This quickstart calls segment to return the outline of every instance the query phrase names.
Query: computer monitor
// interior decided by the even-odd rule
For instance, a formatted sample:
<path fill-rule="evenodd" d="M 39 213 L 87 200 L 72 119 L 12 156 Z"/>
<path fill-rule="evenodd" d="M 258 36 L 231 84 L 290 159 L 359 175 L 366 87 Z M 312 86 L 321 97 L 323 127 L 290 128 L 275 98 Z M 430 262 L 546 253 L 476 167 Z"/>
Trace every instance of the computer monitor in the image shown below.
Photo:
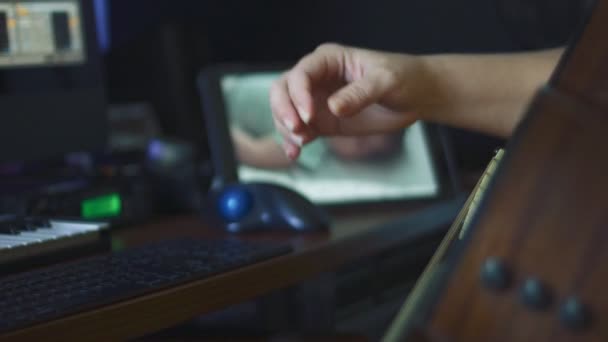
<path fill-rule="evenodd" d="M 451 166 L 449 149 L 438 126 L 419 122 L 408 128 L 389 134 L 361 137 L 335 137 L 319 139 L 304 147 L 297 162 L 285 164 L 286 158 L 280 147 L 281 140 L 274 128 L 269 101 L 269 90 L 274 79 L 278 77 L 282 69 L 222 66 L 209 69 L 201 74 L 199 81 L 215 173 L 214 187 L 237 181 L 276 183 L 293 189 L 303 194 L 316 204 L 332 207 L 361 203 L 414 202 L 444 198 L 457 192 L 457 183 Z"/>
<path fill-rule="evenodd" d="M 67 153 L 100 150 L 105 144 L 107 127 L 103 86 L 96 34 L 93 0 L 34 0 L 12 1 L 0 0 L 0 162 L 43 160 L 62 156 Z"/>

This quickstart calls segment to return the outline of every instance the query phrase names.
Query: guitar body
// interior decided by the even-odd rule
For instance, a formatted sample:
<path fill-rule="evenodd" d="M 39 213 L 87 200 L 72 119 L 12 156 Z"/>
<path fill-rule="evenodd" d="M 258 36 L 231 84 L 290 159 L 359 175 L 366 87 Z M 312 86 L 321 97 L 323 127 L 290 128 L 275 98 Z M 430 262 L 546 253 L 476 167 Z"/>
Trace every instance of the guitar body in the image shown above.
<path fill-rule="evenodd" d="M 579 39 L 566 53 L 549 84 L 539 92 L 522 123 L 511 140 L 506 153 L 463 240 L 451 247 L 439 266 L 433 268 L 425 287 L 410 307 L 407 321 L 396 321 L 385 340 L 461 341 L 608 341 L 608 1 L 600 0 Z"/>

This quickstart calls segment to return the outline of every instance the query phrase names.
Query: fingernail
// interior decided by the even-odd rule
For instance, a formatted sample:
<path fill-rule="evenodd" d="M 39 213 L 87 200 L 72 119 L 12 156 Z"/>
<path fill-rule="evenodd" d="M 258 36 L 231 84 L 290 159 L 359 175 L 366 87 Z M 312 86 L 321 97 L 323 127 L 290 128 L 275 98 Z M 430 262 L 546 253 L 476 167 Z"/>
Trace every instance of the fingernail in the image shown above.
<path fill-rule="evenodd" d="M 302 120 L 305 122 L 303 123 L 309 124 L 311 119 L 311 115 L 310 112 L 307 111 L 302 109 L 303 108 L 298 108 L 298 111 Z"/>
<path fill-rule="evenodd" d="M 303 137 L 297 135 L 293 135 L 292 138 L 292 139 L 298 146 L 302 147 L 303 145 Z"/>
<path fill-rule="evenodd" d="M 328 101 L 328 106 L 330 110 L 333 114 L 337 115 L 341 114 L 342 109 L 342 105 L 339 99 L 338 99 L 333 98 Z"/>
<path fill-rule="evenodd" d="M 295 128 L 295 123 L 290 119 L 285 119 L 284 122 L 285 125 L 288 130 L 293 131 Z"/>

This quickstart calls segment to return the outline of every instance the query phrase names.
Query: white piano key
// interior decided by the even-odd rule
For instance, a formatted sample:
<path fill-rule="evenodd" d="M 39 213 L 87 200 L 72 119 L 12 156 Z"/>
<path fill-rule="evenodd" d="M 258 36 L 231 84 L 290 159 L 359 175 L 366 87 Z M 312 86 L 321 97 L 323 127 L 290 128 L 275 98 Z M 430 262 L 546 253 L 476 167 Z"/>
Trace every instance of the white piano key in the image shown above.
<path fill-rule="evenodd" d="M 37 231 L 24 231 L 19 234 L 19 236 L 27 237 L 36 238 L 44 240 L 52 240 L 57 239 L 62 237 L 63 235 L 50 231 L 49 232 Z"/>
<path fill-rule="evenodd" d="M 40 229 L 40 232 L 50 234 L 61 237 L 67 237 L 85 233 L 88 231 L 75 230 L 70 228 L 62 227 L 55 227 L 55 226 L 50 228 Z"/>
<path fill-rule="evenodd" d="M 83 232 L 96 231 L 100 230 L 100 225 L 92 223 L 73 222 L 65 221 L 59 221 L 51 220 L 50 222 L 52 228 L 56 228 L 76 231 Z"/>
<path fill-rule="evenodd" d="M 21 241 L 10 241 L 0 240 L 0 249 L 13 248 L 27 245 L 27 244 Z"/>
<path fill-rule="evenodd" d="M 107 223 L 87 222 L 82 222 L 63 220 L 50 220 L 50 227 L 40 227 L 36 229 L 26 230 L 25 229 L 18 234 L 13 235 L 0 233 L 0 264 L 9 262 L 29 256 L 56 251 L 72 246 L 76 246 L 83 243 L 93 241 L 98 238 L 98 232 L 109 227 Z"/>
<path fill-rule="evenodd" d="M 0 241 L 15 241 L 34 242 L 38 242 L 43 240 L 44 239 L 30 237 L 26 237 L 18 235 L 12 235 L 0 234 Z"/>

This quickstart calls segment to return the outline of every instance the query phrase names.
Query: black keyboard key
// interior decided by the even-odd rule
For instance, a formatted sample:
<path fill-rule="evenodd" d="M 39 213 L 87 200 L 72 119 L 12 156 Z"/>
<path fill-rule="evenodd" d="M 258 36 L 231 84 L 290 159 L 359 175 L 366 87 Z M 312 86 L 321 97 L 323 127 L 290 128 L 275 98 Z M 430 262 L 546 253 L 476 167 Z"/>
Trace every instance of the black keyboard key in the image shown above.
<path fill-rule="evenodd" d="M 4 223 L 0 223 L 0 234 L 13 235 L 18 235 L 22 231 L 17 225 L 12 222 L 2 222 Z"/>
<path fill-rule="evenodd" d="M 32 223 L 24 220 L 20 222 L 20 228 L 25 231 L 35 231 L 40 227 L 38 227 Z"/>
<path fill-rule="evenodd" d="M 38 229 L 47 228 L 51 228 L 51 224 L 49 220 L 41 218 L 29 217 L 24 219 L 25 223 L 34 227 Z"/>

